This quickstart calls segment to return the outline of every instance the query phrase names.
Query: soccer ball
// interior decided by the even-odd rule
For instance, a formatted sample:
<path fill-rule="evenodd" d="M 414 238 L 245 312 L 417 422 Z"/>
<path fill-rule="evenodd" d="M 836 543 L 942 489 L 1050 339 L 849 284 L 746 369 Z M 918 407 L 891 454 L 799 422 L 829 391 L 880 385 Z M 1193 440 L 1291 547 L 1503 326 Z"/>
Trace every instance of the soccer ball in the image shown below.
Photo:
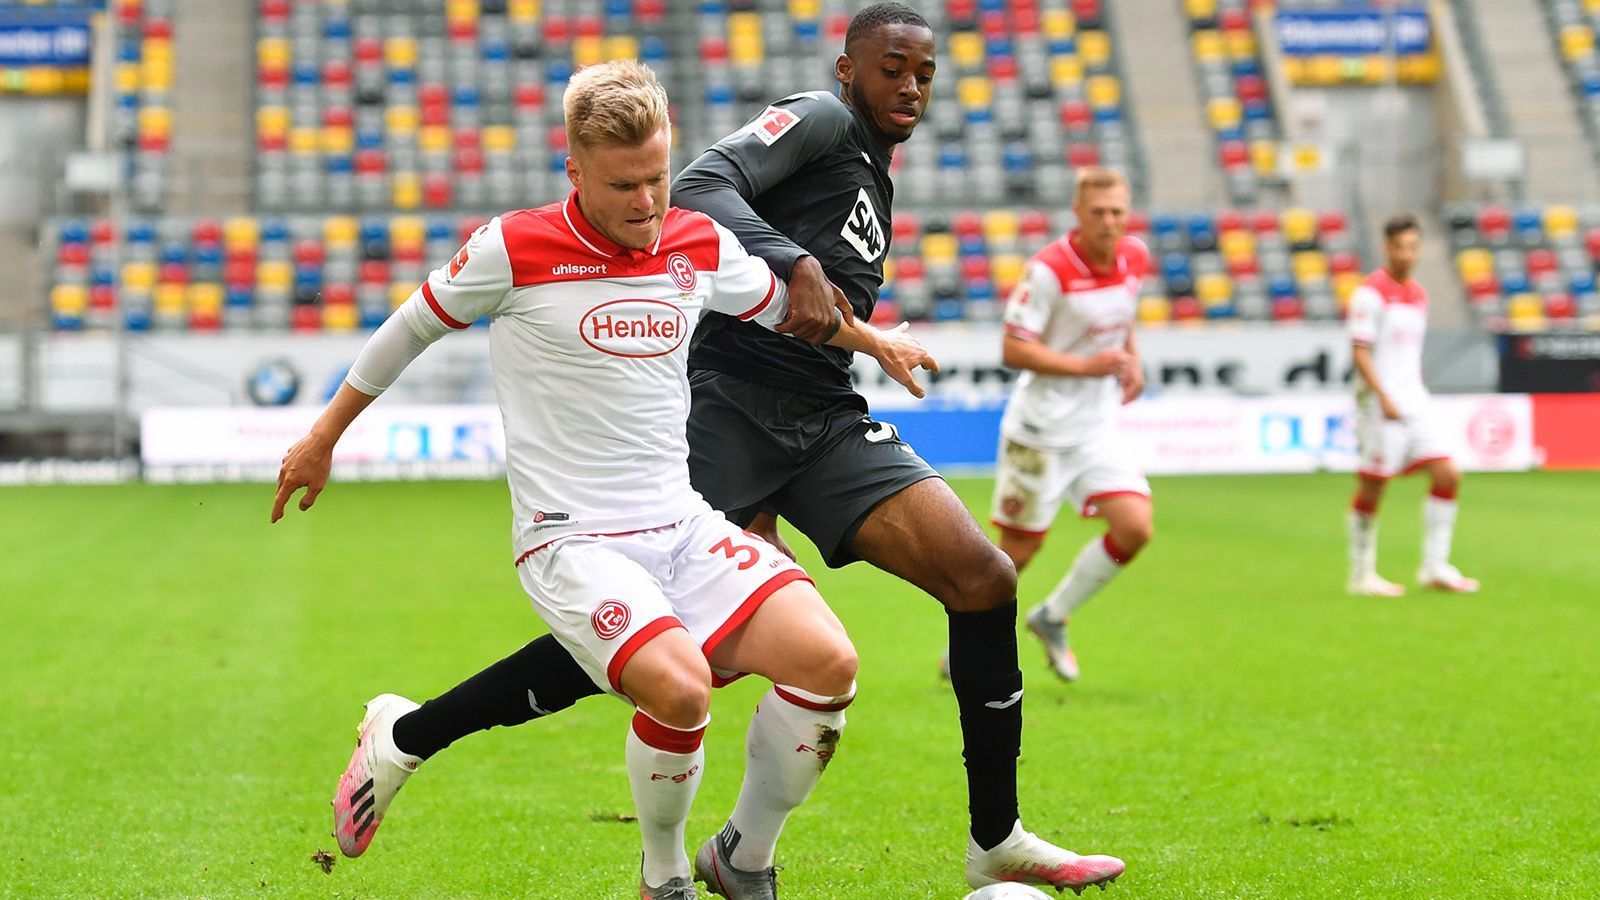
<path fill-rule="evenodd" d="M 1015 883 L 1006 883 L 987 886 L 968 893 L 963 900 L 1052 900 L 1048 895 L 1033 887 Z"/>

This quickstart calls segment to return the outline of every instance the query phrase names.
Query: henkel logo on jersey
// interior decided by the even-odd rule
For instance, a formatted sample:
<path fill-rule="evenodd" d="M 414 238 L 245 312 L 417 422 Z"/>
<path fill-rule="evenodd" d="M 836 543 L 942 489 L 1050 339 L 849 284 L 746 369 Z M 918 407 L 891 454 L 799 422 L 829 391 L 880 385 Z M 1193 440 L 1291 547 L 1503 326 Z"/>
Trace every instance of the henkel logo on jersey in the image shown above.
<path fill-rule="evenodd" d="M 672 353 L 681 346 L 688 332 L 688 322 L 680 308 L 666 302 L 641 298 L 610 301 L 599 305 L 585 313 L 579 324 L 581 338 L 591 347 L 609 355 L 634 359 L 658 357 Z"/>

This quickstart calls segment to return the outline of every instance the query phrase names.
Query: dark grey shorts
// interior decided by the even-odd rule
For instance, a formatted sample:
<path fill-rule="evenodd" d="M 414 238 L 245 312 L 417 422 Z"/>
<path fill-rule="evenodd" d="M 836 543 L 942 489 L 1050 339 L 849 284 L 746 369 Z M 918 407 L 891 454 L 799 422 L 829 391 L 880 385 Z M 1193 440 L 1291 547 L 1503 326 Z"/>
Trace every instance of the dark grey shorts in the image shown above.
<path fill-rule="evenodd" d="M 691 482 L 713 508 L 723 511 L 737 526 L 746 527 L 764 507 L 788 520 L 815 544 L 829 566 L 840 567 L 858 559 L 849 547 L 861 523 L 878 503 L 903 489 L 938 473 L 901 440 L 894 425 L 875 421 L 855 403 L 764 386 L 724 373 L 701 369 L 690 374 L 692 401 L 687 428 Z"/>

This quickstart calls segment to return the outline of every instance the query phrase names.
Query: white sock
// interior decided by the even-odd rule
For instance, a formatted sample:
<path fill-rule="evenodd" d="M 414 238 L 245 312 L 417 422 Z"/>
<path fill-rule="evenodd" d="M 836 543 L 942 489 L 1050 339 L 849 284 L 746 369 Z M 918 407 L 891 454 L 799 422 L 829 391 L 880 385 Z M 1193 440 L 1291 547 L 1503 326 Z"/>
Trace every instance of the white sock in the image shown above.
<path fill-rule="evenodd" d="M 842 696 L 819 695 L 788 686 L 774 685 L 759 703 L 747 733 L 746 773 L 736 807 L 720 837 L 734 867 L 746 871 L 760 871 L 772 866 L 775 847 L 788 815 L 808 797 L 836 750 L 845 721 L 845 709 L 854 699 L 854 687 Z"/>
<path fill-rule="evenodd" d="M 1376 516 L 1356 509 L 1351 509 L 1348 514 L 1349 553 L 1350 581 L 1357 582 L 1376 572 L 1376 557 L 1378 524 Z"/>
<path fill-rule="evenodd" d="M 1107 537 L 1096 537 L 1084 546 L 1076 558 L 1072 567 L 1044 601 L 1051 618 L 1062 622 L 1114 578 L 1125 567 L 1112 557 L 1106 547 Z"/>
<path fill-rule="evenodd" d="M 704 762 L 702 740 L 705 724 L 690 730 L 677 729 L 661 724 L 640 711 L 635 714 L 626 742 L 626 764 L 642 837 L 643 849 L 643 877 L 647 884 L 657 887 L 674 877 L 690 877 L 690 868 L 684 845 L 685 824 L 694 796 L 702 778 Z"/>
<path fill-rule="evenodd" d="M 1459 503 L 1454 499 L 1445 499 L 1430 495 L 1424 501 L 1423 507 L 1424 525 L 1423 568 L 1431 572 L 1449 565 L 1454 526 Z"/>

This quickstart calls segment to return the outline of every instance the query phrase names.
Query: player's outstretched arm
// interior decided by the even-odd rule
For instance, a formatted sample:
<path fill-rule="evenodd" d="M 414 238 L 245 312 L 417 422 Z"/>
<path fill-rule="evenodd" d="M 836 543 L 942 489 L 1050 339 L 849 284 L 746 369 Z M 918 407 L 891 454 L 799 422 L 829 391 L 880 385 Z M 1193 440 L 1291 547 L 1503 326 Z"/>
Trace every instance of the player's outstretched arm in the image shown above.
<path fill-rule="evenodd" d="M 296 492 L 303 488 L 305 492 L 298 505 L 303 512 L 311 507 L 329 479 L 333 450 L 339 439 L 352 422 L 376 398 L 355 388 L 347 382 L 342 384 L 334 397 L 307 435 L 293 445 L 287 452 L 281 465 L 270 521 L 274 523 L 282 518 L 287 503 Z"/>
<path fill-rule="evenodd" d="M 1029 370 L 1047 375 L 1085 377 L 1117 376 L 1121 378 L 1137 360 L 1125 349 L 1109 349 L 1087 356 L 1063 353 L 1053 350 L 1040 341 L 1007 333 L 1002 346 L 1002 362 L 1009 367 Z"/>
<path fill-rule="evenodd" d="M 855 321 L 842 325 L 836 334 L 827 341 L 829 345 L 867 354 L 877 360 L 882 370 L 918 399 L 925 397 L 926 391 L 916 379 L 915 371 L 919 368 L 934 372 L 940 370 L 937 361 L 917 339 L 908 332 L 909 323 L 903 323 L 891 329 L 880 330 L 860 321 Z"/>

